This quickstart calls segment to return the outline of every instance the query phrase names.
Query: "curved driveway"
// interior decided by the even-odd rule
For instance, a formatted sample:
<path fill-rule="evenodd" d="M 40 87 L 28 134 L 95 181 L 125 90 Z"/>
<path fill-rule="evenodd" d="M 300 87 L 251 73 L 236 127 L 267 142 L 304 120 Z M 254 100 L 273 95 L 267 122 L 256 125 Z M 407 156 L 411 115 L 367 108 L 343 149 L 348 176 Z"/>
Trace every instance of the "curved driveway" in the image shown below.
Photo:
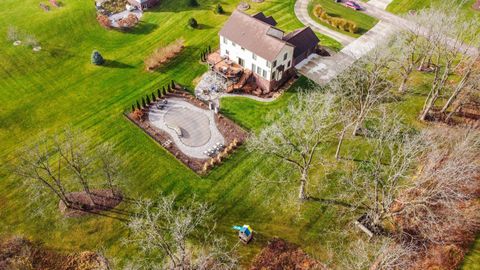
<path fill-rule="evenodd" d="M 295 4 L 294 10 L 297 18 L 306 26 L 310 26 L 314 31 L 321 33 L 333 38 L 338 41 L 344 46 L 354 41 L 356 38 L 341 33 L 324 26 L 318 23 L 309 16 L 308 9 L 308 5 L 311 0 L 297 0 Z"/>

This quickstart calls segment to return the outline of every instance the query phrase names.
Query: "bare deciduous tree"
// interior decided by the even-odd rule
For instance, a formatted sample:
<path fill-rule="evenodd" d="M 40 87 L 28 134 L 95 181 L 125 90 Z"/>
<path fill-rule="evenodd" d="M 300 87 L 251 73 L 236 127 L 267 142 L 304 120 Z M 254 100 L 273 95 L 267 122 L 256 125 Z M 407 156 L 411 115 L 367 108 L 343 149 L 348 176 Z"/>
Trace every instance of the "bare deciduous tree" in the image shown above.
<path fill-rule="evenodd" d="M 155 203 L 151 201 L 139 202 L 137 214 L 128 225 L 132 232 L 131 236 L 128 242 L 137 244 L 145 253 L 156 256 L 159 260 L 167 259 L 163 265 L 152 265 L 146 266 L 150 269 L 156 267 L 160 269 L 185 270 L 192 269 L 232 269 L 236 267 L 237 262 L 231 251 L 227 249 L 224 243 L 208 234 L 208 243 L 205 243 L 201 249 L 197 251 L 190 242 L 194 236 L 198 236 L 200 227 L 209 221 L 211 212 L 211 208 L 206 204 L 194 200 L 184 206 L 180 206 L 176 205 L 174 197 L 162 197 Z"/>
<path fill-rule="evenodd" d="M 13 42 L 19 40 L 20 35 L 18 29 L 16 27 L 10 26 L 7 30 L 7 40 Z"/>
<path fill-rule="evenodd" d="M 94 158 L 87 153 L 88 141 L 78 132 L 66 128 L 63 133 L 53 139 L 45 137 L 32 147 L 27 147 L 19 153 L 14 171 L 20 177 L 22 181 L 34 191 L 36 195 L 43 195 L 38 193 L 46 188 L 48 190 L 62 201 L 67 208 L 73 208 L 78 209 L 83 207 L 83 205 L 77 205 L 78 202 L 73 202 L 69 196 L 72 187 L 79 184 L 90 199 L 92 204 L 95 204 L 90 187 L 91 183 L 98 174 L 99 169 L 94 162 Z M 115 183 L 118 182 L 118 160 L 112 152 L 110 146 L 100 146 L 101 154 L 109 154 L 105 156 L 100 155 L 105 180 L 112 190 L 115 188 Z M 109 152 L 101 150 L 108 148 Z"/>
<path fill-rule="evenodd" d="M 300 173 L 298 199 L 303 200 L 308 199 L 307 188 L 309 180 L 309 173 L 311 169 L 321 163 L 321 158 L 317 155 L 317 150 L 326 143 L 333 137 L 337 120 L 334 114 L 335 106 L 334 97 L 329 94 L 312 93 L 308 94 L 300 94 L 296 104 L 290 104 L 286 112 L 282 113 L 276 122 L 262 130 L 259 135 L 253 134 L 248 146 L 251 151 L 258 151 L 264 154 L 274 156 L 293 166 Z"/>
<path fill-rule="evenodd" d="M 380 118 L 376 120 L 377 124 L 375 128 L 367 134 L 367 140 L 371 150 L 367 160 L 359 162 L 351 171 L 351 175 L 347 175 L 344 180 L 347 186 L 350 187 L 349 192 L 355 195 L 355 203 L 359 209 L 366 211 L 366 221 L 371 228 L 376 233 L 380 233 L 387 223 L 392 224 L 392 208 L 397 198 L 398 193 L 405 187 L 405 180 L 409 175 L 411 169 L 416 163 L 418 154 L 421 149 L 415 139 L 409 133 L 404 130 L 406 128 L 401 124 L 399 115 L 388 115 L 384 112 Z"/>
<path fill-rule="evenodd" d="M 392 60 L 390 53 L 382 48 L 379 48 L 374 50 L 369 54 L 355 63 L 352 67 L 347 70 L 329 84 L 331 91 L 341 99 L 342 107 L 342 111 L 350 111 L 355 117 L 352 124 L 347 124 L 353 126 L 353 136 L 357 135 L 364 121 L 371 111 L 383 100 L 389 96 L 392 84 L 387 78 L 390 71 L 389 66 Z"/>
<path fill-rule="evenodd" d="M 415 30 L 406 31 L 406 30 L 401 32 L 396 36 L 390 49 L 390 52 L 396 57 L 393 57 L 393 64 L 392 68 L 397 71 L 400 76 L 399 92 L 403 93 L 407 90 L 408 81 L 412 73 L 420 62 L 424 54 L 423 50 L 429 50 L 421 45 L 423 40 L 422 36 L 418 35 Z"/>
<path fill-rule="evenodd" d="M 67 195 L 67 189 L 65 185 L 66 184 L 61 173 L 63 168 L 61 162 L 56 161 L 55 152 L 53 152 L 46 138 L 42 138 L 37 144 L 30 148 L 27 148 L 18 154 L 19 159 L 14 172 L 29 186 L 35 191 L 35 196 L 39 196 L 38 191 L 46 188 L 49 190 L 68 207 L 71 203 Z"/>
<path fill-rule="evenodd" d="M 55 143 L 56 151 L 69 169 L 73 172 L 84 191 L 89 197 L 93 205 L 95 202 L 91 193 L 89 180 L 93 174 L 92 159 L 87 153 L 87 140 L 79 132 L 69 129 L 65 129 L 62 136 L 56 136 Z"/>
<path fill-rule="evenodd" d="M 110 190 L 112 194 L 112 196 L 116 196 L 118 186 L 118 182 L 120 179 L 119 171 L 120 165 L 120 161 L 118 157 L 114 154 L 113 150 L 113 146 L 110 144 L 104 144 L 98 148 L 98 153 L 99 159 L 101 163 L 106 184 Z"/>
<path fill-rule="evenodd" d="M 477 20 L 471 19 L 465 20 L 462 12 L 460 6 L 452 6 L 451 3 L 443 2 L 442 4 L 428 9 L 424 9 L 414 16 L 410 16 L 410 20 L 417 25 L 421 25 L 416 35 L 425 37 L 426 41 L 423 46 L 424 58 L 423 56 L 422 70 L 425 66 L 424 61 L 428 62 L 426 68 L 433 68 L 433 78 L 428 96 L 425 101 L 420 119 L 424 121 L 438 99 L 445 90 L 447 82 L 451 75 L 465 60 L 465 58 L 470 58 L 479 52 L 472 51 L 471 45 L 478 46 L 478 35 L 476 35 L 479 24 Z M 457 85 L 461 87 L 462 81 Z"/>
<path fill-rule="evenodd" d="M 423 139 L 429 146 L 422 157 L 423 165 L 420 172 L 416 175 L 415 179 L 404 193 L 404 195 L 397 198 L 398 206 L 393 215 L 400 217 L 425 240 L 440 243 L 449 237 L 449 229 L 463 227 L 478 228 L 478 217 L 468 217 L 463 214 L 461 204 L 475 198 L 477 190 L 478 180 L 480 173 L 480 133 L 472 131 L 440 129 L 427 131 L 423 135 Z"/>

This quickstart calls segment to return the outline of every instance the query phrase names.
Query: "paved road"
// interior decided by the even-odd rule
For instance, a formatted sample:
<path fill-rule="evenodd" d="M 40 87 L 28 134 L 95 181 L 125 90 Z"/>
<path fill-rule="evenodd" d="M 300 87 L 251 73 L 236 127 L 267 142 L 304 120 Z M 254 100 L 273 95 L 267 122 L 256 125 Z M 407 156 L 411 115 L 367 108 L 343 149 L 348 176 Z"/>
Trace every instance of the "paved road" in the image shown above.
<path fill-rule="evenodd" d="M 365 34 L 349 43 L 338 53 L 330 57 L 322 57 L 315 55 L 299 63 L 296 67 L 299 72 L 308 78 L 321 85 L 328 83 L 351 65 L 358 59 L 362 57 L 395 32 L 395 29 L 404 22 L 404 20 L 381 9 L 387 7 L 392 0 L 371 0 L 368 4 L 362 3 L 365 8 L 364 12 L 381 20 Z M 308 4 L 308 0 L 298 0 L 296 3 L 306 1 Z M 302 6 L 306 11 L 306 7 L 302 5 Z"/>
<path fill-rule="evenodd" d="M 318 23 L 312 19 L 308 13 L 308 4 L 311 0 L 297 0 L 294 10 L 297 17 L 305 26 L 309 26 L 315 31 L 326 35 L 333 38 L 338 41 L 343 45 L 347 45 L 355 40 L 355 38 L 341 33 L 324 26 Z"/>

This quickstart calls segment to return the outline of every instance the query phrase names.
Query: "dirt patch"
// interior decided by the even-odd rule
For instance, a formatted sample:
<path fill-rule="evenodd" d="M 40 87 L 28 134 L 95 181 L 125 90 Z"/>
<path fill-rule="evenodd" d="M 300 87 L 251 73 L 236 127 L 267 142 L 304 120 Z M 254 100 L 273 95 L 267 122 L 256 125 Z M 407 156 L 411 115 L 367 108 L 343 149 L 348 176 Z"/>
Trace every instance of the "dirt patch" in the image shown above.
<path fill-rule="evenodd" d="M 68 207 L 60 200 L 59 207 L 61 212 L 64 216 L 71 217 L 77 217 L 86 215 L 91 214 L 99 213 L 103 211 L 108 211 L 116 207 L 122 202 L 123 198 L 122 194 L 118 191 L 113 192 L 113 194 L 111 190 L 91 190 L 91 196 L 84 192 L 73 192 L 66 195 L 72 205 Z"/>
<path fill-rule="evenodd" d="M 42 244 L 32 242 L 24 238 L 18 237 L 11 237 L 9 238 L 0 239 L 0 269 L 32 269 L 67 270 L 73 270 L 88 269 L 105 270 L 109 269 L 109 263 L 104 257 L 96 253 L 88 251 L 67 254 L 46 248 Z"/>
<path fill-rule="evenodd" d="M 473 4 L 472 8 L 475 10 L 480 11 L 480 0 L 478 0 Z"/>
<path fill-rule="evenodd" d="M 276 238 L 270 240 L 268 244 L 255 258 L 250 270 L 276 269 L 289 270 L 299 270 L 322 269 L 328 269 L 317 261 L 311 258 L 296 245 L 289 243 L 282 239 Z"/>
<path fill-rule="evenodd" d="M 427 116 L 426 120 L 433 122 L 438 122 L 446 124 L 450 126 L 462 127 L 465 128 L 480 129 L 480 106 L 478 105 L 469 104 L 464 106 L 451 114 L 451 116 L 449 112 L 443 113 L 441 112 L 440 108 L 432 108 L 432 109 Z"/>
<path fill-rule="evenodd" d="M 135 112 L 126 114 L 127 118 L 130 120 L 143 130 L 152 138 L 188 167 L 199 174 L 206 174 L 214 166 L 208 166 L 207 171 L 205 165 L 218 158 L 204 158 L 206 159 L 193 158 L 183 153 L 176 145 L 168 133 L 150 124 L 148 120 L 148 109 L 143 109 L 140 111 L 136 110 Z M 219 114 L 215 114 L 215 120 L 218 129 L 224 138 L 225 140 L 225 145 L 228 146 L 235 142 L 236 147 L 244 143 L 248 136 L 248 133 L 231 120 Z M 191 95 L 190 93 L 183 91 L 181 86 L 175 86 L 177 87 L 173 93 L 166 94 L 163 98 L 166 99 L 174 97 L 179 98 L 193 105 L 205 110 L 209 110 L 208 105 Z M 220 164 L 216 160 L 215 164 Z"/>

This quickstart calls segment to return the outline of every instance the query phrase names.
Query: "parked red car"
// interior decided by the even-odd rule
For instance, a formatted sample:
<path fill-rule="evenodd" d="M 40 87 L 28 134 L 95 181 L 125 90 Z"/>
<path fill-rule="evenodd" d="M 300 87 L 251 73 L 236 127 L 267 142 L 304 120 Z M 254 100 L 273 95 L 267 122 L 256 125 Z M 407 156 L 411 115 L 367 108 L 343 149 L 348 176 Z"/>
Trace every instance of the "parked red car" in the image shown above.
<path fill-rule="evenodd" d="M 362 9 L 360 5 L 353 1 L 347 1 L 346 3 L 345 1 L 345 6 L 351 8 L 355 10 L 360 10 Z"/>

